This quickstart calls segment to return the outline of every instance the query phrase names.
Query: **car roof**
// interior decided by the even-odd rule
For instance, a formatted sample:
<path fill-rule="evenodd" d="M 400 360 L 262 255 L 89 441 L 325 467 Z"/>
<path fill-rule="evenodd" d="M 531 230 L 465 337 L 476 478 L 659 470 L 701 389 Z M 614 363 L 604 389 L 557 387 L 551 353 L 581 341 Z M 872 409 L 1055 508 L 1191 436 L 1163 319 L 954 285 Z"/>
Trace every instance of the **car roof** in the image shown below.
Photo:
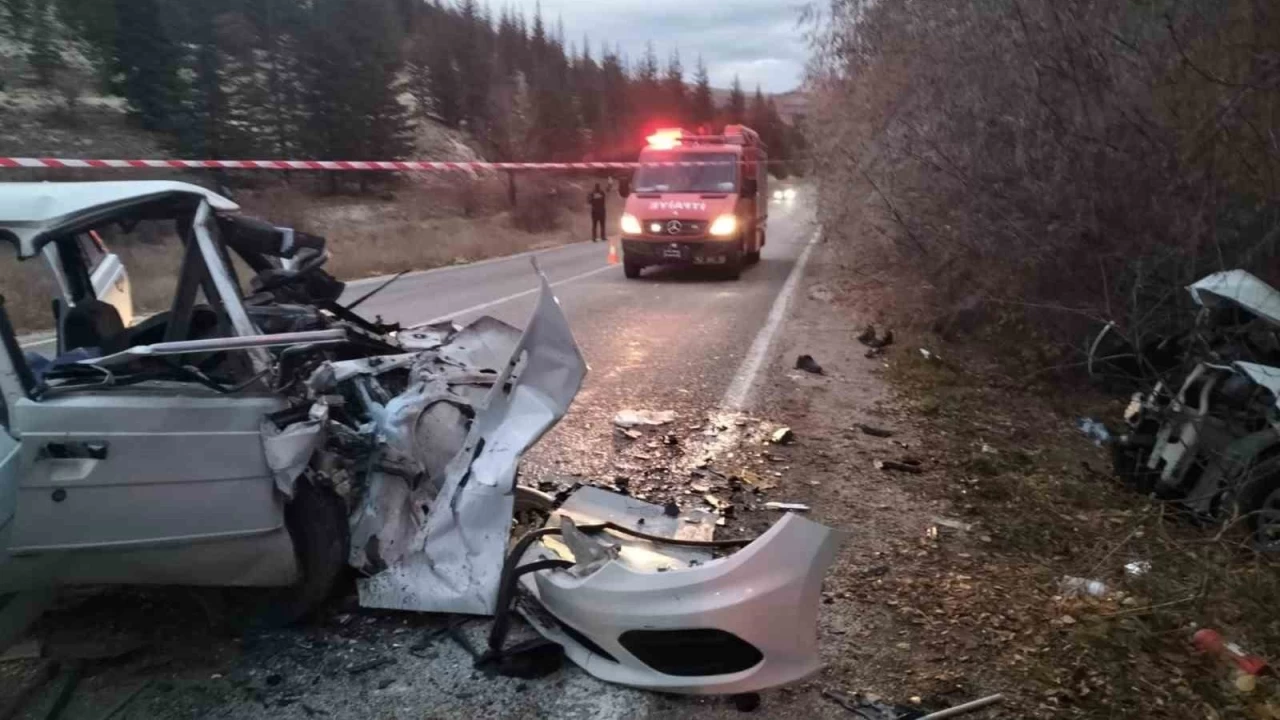
<path fill-rule="evenodd" d="M 0 238 L 16 243 L 21 257 L 32 257 L 42 245 L 41 238 L 50 231 L 101 216 L 108 216 L 112 211 L 170 197 L 204 198 L 215 211 L 235 211 L 240 207 L 228 198 L 193 184 L 174 181 L 108 181 L 104 182 L 0 182 Z"/>

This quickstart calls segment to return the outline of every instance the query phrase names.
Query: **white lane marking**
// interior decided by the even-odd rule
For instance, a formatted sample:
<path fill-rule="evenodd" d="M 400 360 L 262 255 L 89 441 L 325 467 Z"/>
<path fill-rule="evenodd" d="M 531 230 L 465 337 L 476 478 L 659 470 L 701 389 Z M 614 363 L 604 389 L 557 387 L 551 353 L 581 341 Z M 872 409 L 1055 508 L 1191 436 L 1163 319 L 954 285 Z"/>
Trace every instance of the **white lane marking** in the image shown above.
<path fill-rule="evenodd" d="M 515 254 L 490 258 L 460 265 L 451 265 L 410 272 L 401 277 L 401 280 L 444 272 L 468 269 L 536 255 L 540 256 L 571 248 L 578 248 L 589 245 L 591 241 L 580 241 L 547 248 L 526 251 Z M 385 281 L 395 276 L 393 274 L 372 277 L 359 279 L 346 282 L 347 288 L 360 287 Z"/>
<path fill-rule="evenodd" d="M 26 342 L 19 345 L 20 349 L 26 349 L 32 347 L 40 346 L 50 344 L 55 344 L 57 339 L 55 335 L 44 339 Z"/>
<path fill-rule="evenodd" d="M 821 236 L 821 229 L 817 229 L 813 234 L 800 255 L 775 299 L 765 323 L 760 329 L 731 382 L 722 401 L 722 408 L 729 411 L 740 411 L 744 409 L 758 375 L 766 359 L 773 340 L 786 316 L 791 297 L 794 293 L 812 250 Z"/>
<path fill-rule="evenodd" d="M 536 287 L 530 289 L 456 311 L 422 322 L 408 326 L 408 329 L 414 329 L 475 312 L 518 299 L 538 292 L 540 288 Z M 549 284 L 553 288 L 589 277 L 608 270 L 615 269 L 614 265 L 605 265 L 606 266 L 587 271 Z"/>

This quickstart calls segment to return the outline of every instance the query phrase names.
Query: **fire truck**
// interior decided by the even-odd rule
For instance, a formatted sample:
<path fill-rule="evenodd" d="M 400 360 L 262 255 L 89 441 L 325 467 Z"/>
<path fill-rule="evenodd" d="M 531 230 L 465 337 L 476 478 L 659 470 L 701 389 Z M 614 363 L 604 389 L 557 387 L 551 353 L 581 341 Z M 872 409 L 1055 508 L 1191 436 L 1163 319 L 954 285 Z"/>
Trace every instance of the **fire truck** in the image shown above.
<path fill-rule="evenodd" d="M 632 177 L 619 183 L 620 194 L 626 199 L 621 222 L 622 261 L 626 278 L 638 278 L 645 267 L 655 265 L 697 266 L 718 269 L 726 278 L 737 279 L 744 265 L 757 263 L 766 240 L 767 203 L 758 200 L 767 197 L 767 152 L 757 133 L 744 125 L 727 125 L 721 135 L 692 134 L 682 129 L 662 129 L 647 138 L 647 145 L 639 155 L 639 165 Z"/>

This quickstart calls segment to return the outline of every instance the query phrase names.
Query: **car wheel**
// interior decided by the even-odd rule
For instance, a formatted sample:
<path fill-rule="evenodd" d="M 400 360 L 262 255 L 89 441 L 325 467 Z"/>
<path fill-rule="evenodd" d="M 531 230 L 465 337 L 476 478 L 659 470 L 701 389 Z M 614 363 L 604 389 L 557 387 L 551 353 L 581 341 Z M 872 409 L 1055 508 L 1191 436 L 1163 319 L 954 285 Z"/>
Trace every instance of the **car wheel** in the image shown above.
<path fill-rule="evenodd" d="M 317 486 L 304 477 L 297 480 L 294 497 L 285 507 L 285 522 L 293 541 L 301 576 L 298 583 L 275 594 L 263 614 L 261 624 L 271 627 L 289 625 L 309 618 L 328 598 L 346 570 L 349 552 L 349 528 L 345 502 L 331 489 Z"/>
<path fill-rule="evenodd" d="M 640 277 L 643 266 L 638 263 L 624 259 L 623 267 L 624 271 L 624 276 L 628 279 L 636 279 Z"/>

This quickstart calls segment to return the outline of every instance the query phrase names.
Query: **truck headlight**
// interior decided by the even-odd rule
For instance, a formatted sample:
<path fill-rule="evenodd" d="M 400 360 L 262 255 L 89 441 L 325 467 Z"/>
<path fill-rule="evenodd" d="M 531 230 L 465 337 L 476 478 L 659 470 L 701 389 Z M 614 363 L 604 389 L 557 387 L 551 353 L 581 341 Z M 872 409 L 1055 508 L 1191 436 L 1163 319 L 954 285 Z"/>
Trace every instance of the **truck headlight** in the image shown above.
<path fill-rule="evenodd" d="M 630 214 L 625 214 L 621 215 L 620 226 L 622 233 L 632 235 L 639 235 L 643 232 L 640 223 L 636 217 Z"/>
<path fill-rule="evenodd" d="M 717 217 L 710 227 L 709 233 L 714 236 L 723 237 L 733 235 L 737 230 L 737 221 L 735 216 L 727 214 Z"/>

